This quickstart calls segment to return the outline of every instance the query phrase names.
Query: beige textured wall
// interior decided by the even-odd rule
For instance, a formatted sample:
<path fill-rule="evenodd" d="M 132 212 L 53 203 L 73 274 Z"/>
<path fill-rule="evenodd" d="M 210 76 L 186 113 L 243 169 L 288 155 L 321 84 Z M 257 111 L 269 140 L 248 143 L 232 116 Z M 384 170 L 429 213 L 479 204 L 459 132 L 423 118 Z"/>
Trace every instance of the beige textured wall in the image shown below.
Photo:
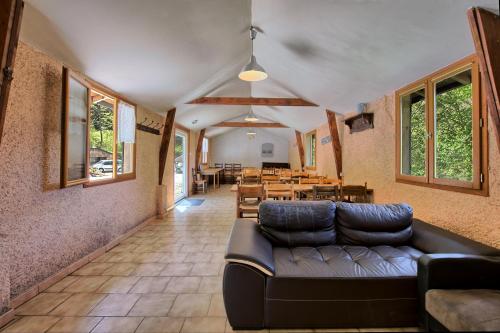
<path fill-rule="evenodd" d="M 108 242 L 155 214 L 156 185 L 158 181 L 158 156 L 160 136 L 137 131 L 137 179 L 128 181 L 88 188 L 77 186 L 65 189 L 56 189 L 59 182 L 61 135 L 61 92 L 62 64 L 25 44 L 20 42 L 16 60 L 10 98 L 8 103 L 4 135 L 0 149 L 0 257 L 0 276 L 2 280 L 0 287 L 0 302 L 5 299 L 5 264 L 7 262 L 11 296 L 15 296 Z M 145 117 L 162 121 L 160 117 L 138 106 L 138 119 Z M 166 179 L 169 186 L 172 181 L 172 163 L 167 163 Z"/>
<path fill-rule="evenodd" d="M 398 183 L 395 182 L 395 117 L 394 94 L 379 99 L 368 104 L 368 112 L 375 112 L 374 120 L 375 128 L 358 133 L 349 134 L 347 128 L 344 136 L 343 153 L 343 166 L 346 183 L 359 184 L 367 181 L 370 188 L 374 188 L 375 201 L 380 203 L 395 202 L 407 202 L 413 207 L 415 216 L 429 222 L 475 240 L 500 248 L 500 157 L 491 126 L 491 119 L 489 129 L 489 178 L 490 196 L 486 197 Z"/>

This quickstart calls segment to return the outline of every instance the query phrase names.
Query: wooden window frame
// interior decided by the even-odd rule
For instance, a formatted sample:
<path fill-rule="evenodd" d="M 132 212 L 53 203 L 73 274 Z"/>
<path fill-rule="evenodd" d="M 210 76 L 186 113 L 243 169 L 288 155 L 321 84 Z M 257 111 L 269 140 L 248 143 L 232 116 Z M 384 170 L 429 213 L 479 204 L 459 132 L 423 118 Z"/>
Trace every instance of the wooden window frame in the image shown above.
<path fill-rule="evenodd" d="M 201 163 L 208 163 L 209 145 L 209 141 L 208 137 L 204 136 L 202 140 L 201 161 Z M 207 145 L 207 149 L 205 153 L 203 150 L 203 143 L 206 139 Z"/>
<path fill-rule="evenodd" d="M 133 157 L 132 161 L 133 167 L 133 172 L 122 174 L 117 174 L 117 135 L 118 105 L 120 101 L 124 102 L 133 106 L 135 111 L 135 115 L 137 118 L 137 105 L 119 94 L 97 82 L 75 72 L 68 68 L 63 67 L 63 91 L 64 119 L 62 140 L 63 150 L 61 177 L 62 175 L 61 187 L 67 187 L 77 185 L 82 185 L 85 187 L 91 187 L 136 179 L 137 169 L 137 129 L 136 132 L 136 142 L 132 145 Z M 113 111 L 113 138 L 114 142 L 113 157 L 113 165 L 112 178 L 100 180 L 90 180 L 89 174 L 90 158 L 90 109 L 92 104 L 91 97 L 91 90 L 94 90 L 115 100 Z M 87 87 L 88 93 L 87 126 L 86 168 L 86 178 L 75 181 L 67 182 L 67 139 L 66 134 L 68 123 L 68 111 L 69 81 L 70 77 L 76 80 Z"/>
<path fill-rule="evenodd" d="M 305 151 L 306 155 L 305 167 L 309 168 L 309 170 L 316 170 L 317 162 L 317 152 L 318 142 L 317 131 L 313 130 L 305 134 L 304 138 L 306 142 L 306 147 Z M 309 164 L 307 163 L 312 161 L 313 153 L 311 148 L 311 144 L 312 140 L 308 139 L 314 134 L 315 138 L 314 163 L 315 164 Z"/>
<path fill-rule="evenodd" d="M 481 80 L 481 75 L 476 55 L 471 55 L 430 74 L 400 89 L 395 92 L 396 162 L 395 178 L 396 182 L 410 184 L 438 189 L 485 196 L 489 196 L 488 189 L 488 134 L 486 98 Z M 471 70 L 472 80 L 472 112 L 473 118 L 472 122 L 473 166 L 473 178 L 471 182 L 450 179 L 436 178 L 434 171 L 435 147 L 435 109 L 434 100 L 435 84 L 442 80 L 469 69 Z M 428 134 L 426 145 L 426 151 L 425 176 L 409 176 L 401 173 L 401 96 L 424 88 L 425 93 L 425 114 L 426 130 Z"/>
<path fill-rule="evenodd" d="M 87 183 L 89 180 L 88 167 L 89 169 L 89 145 L 90 141 L 89 132 L 89 111 L 91 100 L 91 93 L 90 95 L 91 88 L 87 81 L 81 76 L 67 68 L 63 68 L 63 115 L 62 138 L 62 149 L 61 182 L 61 187 L 64 188 Z M 87 88 L 87 115 L 86 122 L 87 122 L 85 158 L 85 177 L 75 180 L 68 180 L 68 163 L 67 159 L 68 155 L 68 139 L 67 135 L 69 123 L 69 88 L 71 78 Z"/>

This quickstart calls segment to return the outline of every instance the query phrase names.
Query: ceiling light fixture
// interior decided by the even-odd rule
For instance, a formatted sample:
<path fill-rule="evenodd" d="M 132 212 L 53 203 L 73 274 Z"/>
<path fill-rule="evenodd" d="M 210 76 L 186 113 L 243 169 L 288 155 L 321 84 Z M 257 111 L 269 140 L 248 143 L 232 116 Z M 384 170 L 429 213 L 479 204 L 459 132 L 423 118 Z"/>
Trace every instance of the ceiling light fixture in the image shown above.
<path fill-rule="evenodd" d="M 268 75 L 262 66 L 258 65 L 256 58 L 253 54 L 253 42 L 257 34 L 257 30 L 252 26 L 250 27 L 251 49 L 251 57 L 249 63 L 243 67 L 241 71 L 238 76 L 241 80 L 246 81 L 253 82 L 260 81 L 266 79 Z"/>
<path fill-rule="evenodd" d="M 259 120 L 257 116 L 254 114 L 252 110 L 250 110 L 250 112 L 248 114 L 244 119 L 245 121 L 250 122 L 257 122 Z"/>
<path fill-rule="evenodd" d="M 252 128 L 249 128 L 248 132 L 247 130 L 247 135 L 249 139 L 254 139 L 256 135 L 256 131 Z"/>

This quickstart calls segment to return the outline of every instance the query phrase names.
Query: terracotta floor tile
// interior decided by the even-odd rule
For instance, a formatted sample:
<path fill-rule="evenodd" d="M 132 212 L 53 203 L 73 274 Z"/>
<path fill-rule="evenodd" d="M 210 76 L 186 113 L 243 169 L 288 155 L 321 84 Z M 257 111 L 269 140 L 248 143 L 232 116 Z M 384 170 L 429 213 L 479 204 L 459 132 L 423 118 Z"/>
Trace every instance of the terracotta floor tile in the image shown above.
<path fill-rule="evenodd" d="M 92 333 L 133 333 L 137 328 L 140 324 L 144 318 L 138 317 L 107 317 L 102 320 L 92 331 Z"/>
<path fill-rule="evenodd" d="M 168 313 L 175 299 L 175 295 L 161 294 L 144 294 L 135 304 L 129 312 L 127 316 L 166 316 Z"/>
<path fill-rule="evenodd" d="M 218 276 L 213 277 L 211 276 L 203 276 L 201 282 L 200 287 L 198 291 L 198 292 L 203 293 L 221 293 L 222 291 L 222 279 Z"/>
<path fill-rule="evenodd" d="M 171 278 L 169 277 L 142 277 L 133 287 L 128 293 L 159 293 L 164 291 L 167 285 Z"/>
<path fill-rule="evenodd" d="M 184 276 L 189 275 L 189 273 L 193 267 L 193 263 L 170 263 L 172 264 L 167 264 L 165 268 L 160 274 L 162 276 Z"/>
<path fill-rule="evenodd" d="M 151 317 L 149 318 L 145 318 L 137 329 L 135 333 L 178 333 L 181 329 L 184 322 L 184 318 L 160 317 Z"/>
<path fill-rule="evenodd" d="M 139 264 L 139 265 L 136 269 L 131 275 L 138 276 L 158 276 L 163 269 L 165 269 L 166 264 L 156 263 L 142 263 L 144 264 Z"/>
<path fill-rule="evenodd" d="M 140 277 L 112 277 L 101 286 L 97 291 L 99 293 L 127 293 L 136 284 Z"/>
<path fill-rule="evenodd" d="M 95 306 L 105 298 L 106 294 L 86 293 L 77 293 L 68 298 L 66 301 L 61 304 L 50 313 L 51 315 L 60 316 L 84 316 L 88 314 Z"/>
<path fill-rule="evenodd" d="M 65 277 L 56 283 L 45 290 L 44 292 L 60 292 L 67 287 L 78 280 L 79 278 L 76 276 L 71 276 L 71 275 Z"/>
<path fill-rule="evenodd" d="M 217 276 L 219 273 L 221 266 L 220 264 L 212 263 L 195 263 L 191 271 L 190 275 L 199 276 Z"/>
<path fill-rule="evenodd" d="M 175 293 L 173 294 L 182 293 L 194 293 L 198 291 L 201 281 L 201 277 L 183 276 L 185 277 L 172 277 L 170 281 L 165 290 L 166 293 Z"/>
<path fill-rule="evenodd" d="M 181 317 L 206 316 L 210 305 L 210 295 L 206 294 L 181 294 L 177 296 L 177 297 L 169 313 L 169 316 L 177 317 Z"/>
<path fill-rule="evenodd" d="M 43 315 L 47 314 L 52 310 L 72 295 L 69 293 L 41 293 L 29 301 L 25 303 L 16 309 L 16 315 Z"/>
<path fill-rule="evenodd" d="M 76 293 L 85 292 L 94 292 L 111 277 L 105 276 L 81 276 L 78 280 L 71 284 L 62 291 L 67 292 Z"/>
<path fill-rule="evenodd" d="M 103 272 L 102 275 L 121 276 L 128 276 L 137 268 L 137 264 L 133 263 L 115 263 L 115 264 Z"/>
<path fill-rule="evenodd" d="M 188 318 L 186 319 L 182 328 L 182 333 L 219 333 L 225 331 L 225 327 L 226 319 L 224 318 L 217 318 L 197 317 L 195 318 Z"/>
<path fill-rule="evenodd" d="M 64 317 L 51 328 L 48 332 L 51 333 L 87 333 L 91 332 L 94 327 L 102 320 L 102 317 Z"/>
<path fill-rule="evenodd" d="M 106 298 L 99 303 L 89 314 L 91 316 L 126 316 L 129 311 L 140 297 L 140 294 L 109 294 Z"/>
<path fill-rule="evenodd" d="M 6 333 L 38 333 L 45 332 L 53 325 L 60 320 L 60 318 L 51 316 L 27 316 L 23 317 L 9 325 L 1 332 Z"/>
<path fill-rule="evenodd" d="M 98 275 L 102 275 L 100 274 L 114 265 L 111 263 L 100 263 L 92 262 L 85 265 L 76 271 L 71 274 L 74 275 L 89 275 L 93 276 Z"/>
<path fill-rule="evenodd" d="M 211 296 L 211 301 L 208 313 L 208 316 L 221 317 L 226 317 L 226 313 L 222 294 L 215 294 Z"/>

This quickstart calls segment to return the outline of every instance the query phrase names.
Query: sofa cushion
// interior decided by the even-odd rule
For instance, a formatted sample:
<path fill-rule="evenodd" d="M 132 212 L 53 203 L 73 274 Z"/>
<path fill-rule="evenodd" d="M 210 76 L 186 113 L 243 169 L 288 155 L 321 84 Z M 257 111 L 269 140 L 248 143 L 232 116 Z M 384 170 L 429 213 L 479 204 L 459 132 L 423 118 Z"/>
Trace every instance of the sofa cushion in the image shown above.
<path fill-rule="evenodd" d="M 336 235 L 334 226 L 335 208 L 335 204 L 330 201 L 265 201 L 260 206 L 259 213 L 261 232 L 276 246 L 292 247 L 297 246 L 317 246 L 335 244 Z"/>
<path fill-rule="evenodd" d="M 416 277 L 417 271 L 417 260 L 423 253 L 408 246 L 395 247 L 387 246 L 376 246 L 372 247 L 340 245 L 331 245 L 318 247 L 297 247 L 293 248 L 273 247 L 273 254 L 275 265 L 275 277 L 284 277 L 328 278 L 332 277 L 347 278 L 367 278 L 406 277 Z"/>
<path fill-rule="evenodd" d="M 434 289 L 428 291 L 425 296 L 426 311 L 450 331 L 500 331 L 500 290 L 474 289 L 476 290 L 446 290 Z"/>
<path fill-rule="evenodd" d="M 372 204 L 338 203 L 336 213 L 336 224 L 339 244 L 364 245 L 368 246 L 381 245 L 401 245 L 405 244 L 411 239 L 412 233 L 412 228 L 413 210 L 408 204 L 387 204 L 386 205 Z"/>

